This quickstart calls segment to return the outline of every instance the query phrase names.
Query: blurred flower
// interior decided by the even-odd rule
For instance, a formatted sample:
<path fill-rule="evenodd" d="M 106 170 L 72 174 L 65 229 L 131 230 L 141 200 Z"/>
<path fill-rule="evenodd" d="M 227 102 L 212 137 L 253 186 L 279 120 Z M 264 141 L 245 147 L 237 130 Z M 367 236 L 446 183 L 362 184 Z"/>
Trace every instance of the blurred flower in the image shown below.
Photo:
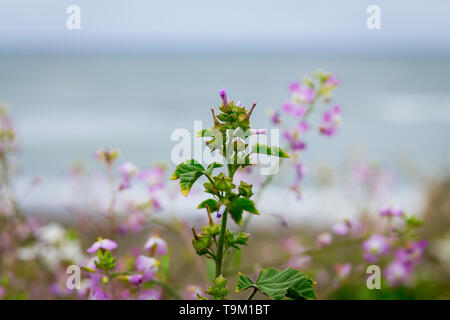
<path fill-rule="evenodd" d="M 396 249 L 395 256 L 396 260 L 403 262 L 412 263 L 418 263 L 422 261 L 424 249 L 428 246 L 428 242 L 425 240 L 421 240 L 416 242 L 412 241 L 408 242 L 405 248 L 401 248 L 397 250 Z"/>
<path fill-rule="evenodd" d="M 228 102 L 227 97 L 226 90 L 227 89 L 223 88 L 218 91 L 220 95 L 224 106 L 226 107 L 228 106 Z"/>
<path fill-rule="evenodd" d="M 409 278 L 412 273 L 412 265 L 409 263 L 397 260 L 395 260 L 389 264 L 386 268 L 385 271 L 385 275 L 387 280 L 390 285 L 395 286 L 396 286 L 405 282 Z"/>
<path fill-rule="evenodd" d="M 350 263 L 347 263 L 343 264 L 336 264 L 334 267 L 336 273 L 338 278 L 338 280 L 343 280 L 347 278 L 350 274 L 352 269 L 352 264 Z"/>
<path fill-rule="evenodd" d="M 117 244 L 115 241 L 107 239 L 103 239 L 99 237 L 97 241 L 89 248 L 87 250 L 88 253 L 93 253 L 100 249 L 111 250 L 113 250 L 117 248 Z"/>
<path fill-rule="evenodd" d="M 38 230 L 37 235 L 38 239 L 46 243 L 50 244 L 54 244 L 63 240 L 64 236 L 65 238 L 66 231 L 60 224 L 52 222 L 45 226 L 44 226 Z"/>
<path fill-rule="evenodd" d="M 138 172 L 138 167 L 131 162 L 126 162 L 121 165 L 119 170 L 120 170 L 122 180 L 120 185 L 119 188 L 121 190 L 130 188 L 130 184 L 131 178 L 134 175 Z"/>
<path fill-rule="evenodd" d="M 155 254 L 158 255 L 165 255 L 167 252 L 167 243 L 157 235 L 153 236 L 151 236 L 147 241 L 144 246 L 144 249 L 150 252 L 152 256 L 153 255 Z"/>
<path fill-rule="evenodd" d="M 393 206 L 388 206 L 379 211 L 380 216 L 385 217 L 402 217 L 404 214 L 403 210 L 400 209 Z"/>
<path fill-rule="evenodd" d="M 111 299 L 108 293 L 105 291 L 100 287 L 97 286 L 92 288 L 91 287 L 89 299 L 94 300 L 109 300 Z"/>
<path fill-rule="evenodd" d="M 329 232 L 325 232 L 318 235 L 317 240 L 318 245 L 324 247 L 322 246 L 327 246 L 331 244 L 332 242 L 333 237 L 332 236 Z"/>
<path fill-rule="evenodd" d="M 382 235 L 374 234 L 367 240 L 363 242 L 362 247 L 364 251 L 364 257 L 367 261 L 372 263 L 377 261 L 380 256 L 387 254 L 390 250 L 390 246 L 386 238 Z"/>
<path fill-rule="evenodd" d="M 251 129 L 253 128 L 249 129 L 250 134 L 255 135 L 259 134 L 266 135 L 267 133 L 267 129 Z"/>
<path fill-rule="evenodd" d="M 350 221 L 346 219 L 346 220 L 338 222 L 332 227 L 332 231 L 337 235 L 342 235 L 340 236 L 346 235 L 350 232 L 352 225 Z"/>
<path fill-rule="evenodd" d="M 128 281 L 129 279 L 129 282 L 137 286 L 141 285 L 143 281 L 143 276 L 139 274 L 136 274 L 129 276 Z"/>
<path fill-rule="evenodd" d="M 291 101 L 287 101 L 283 103 L 282 108 L 286 113 L 297 117 L 303 117 L 306 113 L 307 109 L 305 106 L 297 104 Z"/>
<path fill-rule="evenodd" d="M 149 191 L 155 191 L 155 190 L 163 188 L 164 186 L 163 177 L 164 179 L 164 169 L 159 166 L 155 166 L 157 167 L 149 168 L 139 172 L 136 177 L 139 180 L 143 181 L 146 185 L 148 187 Z"/>
<path fill-rule="evenodd" d="M 120 150 L 116 148 L 114 148 L 110 150 L 103 148 L 102 148 L 93 153 L 95 154 L 94 155 L 99 161 L 108 165 L 111 165 L 116 159 L 120 154 Z"/>
<path fill-rule="evenodd" d="M 295 82 L 290 85 L 289 89 L 293 96 L 293 100 L 298 103 L 309 103 L 313 102 L 315 97 L 315 93 L 313 89 L 307 85 L 303 85 L 297 82 Z"/>
<path fill-rule="evenodd" d="M 197 295 L 201 295 L 202 293 L 202 291 L 200 287 L 196 285 L 188 285 L 185 290 L 183 297 L 186 300 L 197 300 Z"/>
<path fill-rule="evenodd" d="M 143 281 L 147 282 L 148 281 L 152 280 L 155 276 L 158 269 L 159 263 L 159 261 L 154 258 L 141 255 L 139 255 L 136 260 L 136 269 L 143 272 Z"/>
<path fill-rule="evenodd" d="M 332 74 L 330 74 L 327 79 L 324 83 L 324 87 L 327 88 L 333 88 L 337 87 L 340 83 L 336 77 Z"/>
<path fill-rule="evenodd" d="M 283 136 L 289 144 L 291 149 L 294 151 L 303 150 L 307 147 L 306 146 L 305 142 L 299 139 L 299 134 L 297 130 L 295 130 L 292 132 L 288 131 L 284 131 Z"/>
<path fill-rule="evenodd" d="M 336 133 L 338 128 L 341 124 L 342 123 L 342 119 L 340 115 L 341 113 L 341 108 L 338 104 L 334 106 L 329 110 L 325 111 L 322 118 L 322 123 L 319 128 L 319 131 L 323 134 L 327 136 L 332 136 Z"/>

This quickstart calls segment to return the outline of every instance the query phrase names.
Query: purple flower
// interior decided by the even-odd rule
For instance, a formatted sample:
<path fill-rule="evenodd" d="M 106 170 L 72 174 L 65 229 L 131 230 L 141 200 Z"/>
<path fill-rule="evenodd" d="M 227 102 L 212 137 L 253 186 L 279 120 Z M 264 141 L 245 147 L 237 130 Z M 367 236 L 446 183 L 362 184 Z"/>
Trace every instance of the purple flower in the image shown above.
<path fill-rule="evenodd" d="M 150 237 L 147 241 L 144 246 L 144 249 L 148 251 L 153 255 L 153 254 L 160 255 L 165 255 L 167 252 L 167 243 L 162 239 L 158 236 L 157 235 Z"/>
<path fill-rule="evenodd" d="M 267 129 L 249 129 L 249 131 L 251 135 L 255 135 L 259 134 L 266 135 L 267 133 Z"/>
<path fill-rule="evenodd" d="M 104 291 L 101 287 L 95 287 L 90 289 L 90 295 L 89 299 L 94 300 L 109 300 L 111 299 L 108 293 Z"/>
<path fill-rule="evenodd" d="M 141 285 L 143 281 L 143 276 L 139 274 L 136 274 L 129 276 L 128 281 L 129 279 L 129 282 L 137 286 Z"/>
<path fill-rule="evenodd" d="M 88 253 L 93 253 L 100 249 L 109 250 L 113 250 L 117 248 L 117 243 L 114 241 L 107 239 L 103 239 L 99 237 L 97 241 L 88 249 L 87 250 Z"/>
<path fill-rule="evenodd" d="M 388 206 L 379 211 L 380 216 L 385 217 L 402 217 L 404 214 L 403 210 L 396 208 L 392 206 Z"/>
<path fill-rule="evenodd" d="M 130 188 L 130 184 L 131 178 L 134 175 L 138 172 L 138 168 L 131 162 L 124 162 L 120 167 L 120 172 L 122 177 L 122 181 L 119 188 L 121 190 Z"/>
<path fill-rule="evenodd" d="M 412 272 L 412 268 L 411 264 L 403 262 L 398 260 L 395 260 L 392 262 L 386 267 L 385 272 L 385 276 L 390 285 L 395 286 L 405 283 L 410 276 Z"/>
<path fill-rule="evenodd" d="M 337 79 L 333 74 L 330 74 L 327 79 L 324 83 L 324 87 L 328 88 L 332 88 L 337 87 L 340 83 Z"/>
<path fill-rule="evenodd" d="M 228 106 L 228 102 L 227 97 L 226 90 L 227 89 L 223 88 L 222 89 L 218 91 L 221 97 L 223 104 L 225 107 Z"/>
<path fill-rule="evenodd" d="M 352 223 L 348 220 L 344 220 L 335 224 L 332 228 L 332 231 L 337 235 L 344 236 L 342 235 L 347 235 L 350 231 L 352 227 Z"/>
<path fill-rule="evenodd" d="M 154 258 L 141 255 L 139 255 L 136 260 L 136 269 L 143 272 L 143 281 L 147 282 L 148 281 L 152 280 L 155 276 L 158 269 L 159 263 L 159 261 Z"/>
<path fill-rule="evenodd" d="M 286 131 L 283 134 L 284 138 L 287 140 L 290 145 L 290 148 L 294 151 L 304 150 L 306 147 L 306 146 L 305 142 L 299 139 L 299 135 L 297 131 L 292 132 Z"/>
<path fill-rule="evenodd" d="M 386 238 L 382 235 L 374 234 L 367 240 L 363 242 L 362 247 L 364 251 L 364 257 L 367 261 L 372 263 L 377 261 L 380 256 L 387 254 L 390 250 L 390 246 Z"/>
<path fill-rule="evenodd" d="M 301 105 L 299 105 L 291 101 L 286 101 L 282 106 L 283 110 L 287 113 L 297 117 L 303 117 L 306 113 L 307 109 L 305 106 Z"/>
<path fill-rule="evenodd" d="M 276 112 L 274 112 L 268 115 L 271 117 L 271 122 L 276 125 L 281 123 L 280 114 L 277 110 Z"/>
<path fill-rule="evenodd" d="M 350 263 L 346 263 L 344 264 L 336 264 L 334 267 L 336 273 L 339 280 L 342 280 L 346 278 L 350 275 L 352 268 L 352 264 Z"/>
<path fill-rule="evenodd" d="M 297 82 L 295 82 L 290 85 L 290 90 L 293 95 L 293 100 L 299 103 L 309 103 L 313 102 L 315 97 L 315 93 L 313 89 L 311 87 L 303 85 Z"/>
<path fill-rule="evenodd" d="M 322 123 L 319 127 L 319 131 L 323 134 L 327 136 L 333 136 L 337 131 L 342 122 L 341 113 L 341 108 L 339 105 L 335 105 L 332 109 L 325 111 L 322 118 Z"/>
<path fill-rule="evenodd" d="M 219 218 L 217 219 L 221 218 L 226 209 L 226 206 L 221 206 L 218 210 L 216 216 L 216 218 Z"/>
<path fill-rule="evenodd" d="M 425 240 L 415 241 L 408 242 L 407 246 L 404 248 L 397 249 L 395 253 L 396 260 L 407 263 L 414 263 L 412 264 L 418 263 L 422 260 L 423 256 L 424 249 L 428 246 L 428 242 Z"/>

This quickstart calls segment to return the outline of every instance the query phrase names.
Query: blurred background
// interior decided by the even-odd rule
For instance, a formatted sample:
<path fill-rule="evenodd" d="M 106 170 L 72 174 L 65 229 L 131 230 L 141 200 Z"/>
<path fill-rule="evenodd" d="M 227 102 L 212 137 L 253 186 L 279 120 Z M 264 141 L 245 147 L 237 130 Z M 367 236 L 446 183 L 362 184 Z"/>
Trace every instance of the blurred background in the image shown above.
<path fill-rule="evenodd" d="M 344 121 L 339 133 L 331 141 L 312 133 L 308 138 L 309 147 L 301 160 L 310 168 L 303 185 L 302 201 L 283 187 L 293 172 L 283 169 L 261 201 L 261 212 L 270 213 L 254 222 L 262 227 L 270 227 L 275 214 L 284 216 L 291 224 L 325 226 L 358 214 L 360 207 L 346 198 L 351 190 L 351 175 L 356 165 L 363 163 L 388 172 L 389 192 L 382 197 L 378 205 L 393 199 L 406 211 L 422 216 L 433 213 L 435 225 L 427 227 L 425 234 L 434 234 L 442 221 L 447 221 L 440 233 L 445 236 L 448 219 L 450 140 L 450 2 L 446 0 L 411 1 L 366 0 L 269 1 L 263 0 L 193 1 L 19 0 L 2 0 L 0 4 L 0 102 L 6 104 L 15 122 L 20 143 L 17 190 L 25 190 L 30 180 L 39 177 L 40 183 L 23 201 L 22 206 L 29 213 L 44 213 L 62 220 L 69 218 L 63 208 L 70 203 L 76 203 L 79 195 L 63 179 L 67 169 L 77 161 L 101 170 L 92 154 L 98 147 L 116 147 L 121 149 L 121 160 L 133 160 L 140 168 L 164 161 L 171 169 L 170 154 L 174 144 L 169 137 L 176 128 L 186 128 L 192 132 L 194 120 L 203 120 L 207 127 L 211 122 L 209 109 L 221 104 L 216 90 L 226 86 L 230 98 L 247 105 L 259 101 L 252 123 L 261 128 L 273 127 L 266 112 L 268 108 L 278 109 L 289 96 L 289 84 L 319 68 L 333 73 L 342 83 L 332 98 L 342 106 Z M 193 208 L 198 199 L 194 193 L 193 198 L 165 203 L 165 207 L 189 218 L 198 214 Z M 381 30 L 369 30 L 366 25 L 368 5 L 377 4 L 381 10 Z M 73 4 L 81 8 L 81 30 L 68 30 L 66 8 Z M 443 250 L 448 253 L 448 240 Z"/>

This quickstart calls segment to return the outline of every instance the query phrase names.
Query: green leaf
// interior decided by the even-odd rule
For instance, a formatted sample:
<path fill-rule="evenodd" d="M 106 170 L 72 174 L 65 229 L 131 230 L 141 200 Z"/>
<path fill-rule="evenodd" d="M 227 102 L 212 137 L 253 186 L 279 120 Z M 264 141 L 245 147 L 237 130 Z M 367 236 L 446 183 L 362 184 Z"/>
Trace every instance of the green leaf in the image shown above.
<path fill-rule="evenodd" d="M 259 215 L 260 214 L 257 209 L 256 210 L 255 204 L 252 200 L 245 198 L 238 198 L 238 199 L 231 203 L 227 206 L 228 211 L 233 219 L 237 224 L 241 224 L 242 218 L 242 214 L 244 210 L 249 212 L 255 214 Z"/>
<path fill-rule="evenodd" d="M 219 206 L 220 206 L 218 201 L 214 199 L 207 199 L 200 203 L 197 207 L 197 209 L 203 209 L 207 207 L 209 208 L 210 212 L 214 212 L 218 210 Z"/>
<path fill-rule="evenodd" d="M 290 158 L 290 157 L 285 151 L 280 148 L 276 146 L 270 147 L 266 145 L 261 145 L 258 143 L 252 146 L 252 152 L 255 153 L 270 155 L 275 156 L 282 158 Z"/>
<path fill-rule="evenodd" d="M 239 194 L 246 198 L 250 198 L 253 195 L 252 188 L 253 185 L 247 183 L 243 181 L 242 180 L 238 188 Z"/>
<path fill-rule="evenodd" d="M 214 169 L 217 168 L 223 167 L 223 164 L 215 162 L 214 162 L 210 164 L 209 164 L 207 168 L 206 173 L 209 175 L 211 175 Z"/>
<path fill-rule="evenodd" d="M 255 283 L 246 275 L 239 273 L 239 276 L 236 291 L 239 292 L 251 288 L 255 288 L 264 294 L 275 300 L 280 300 L 284 298 L 289 298 L 297 300 L 314 299 L 316 296 L 313 286 L 316 283 L 310 278 L 301 272 L 290 267 L 282 271 L 278 270 L 274 268 L 270 268 L 261 270 Z"/>
<path fill-rule="evenodd" d="M 236 187 L 233 183 L 233 179 L 231 178 L 226 177 L 223 173 L 220 173 L 220 174 L 214 177 L 213 176 L 214 185 L 217 191 L 229 192 L 235 188 Z"/>
<path fill-rule="evenodd" d="M 194 183 L 203 175 L 205 170 L 203 166 L 195 160 L 191 159 L 184 162 L 178 165 L 170 180 L 175 180 L 180 179 L 181 194 L 187 196 Z"/>

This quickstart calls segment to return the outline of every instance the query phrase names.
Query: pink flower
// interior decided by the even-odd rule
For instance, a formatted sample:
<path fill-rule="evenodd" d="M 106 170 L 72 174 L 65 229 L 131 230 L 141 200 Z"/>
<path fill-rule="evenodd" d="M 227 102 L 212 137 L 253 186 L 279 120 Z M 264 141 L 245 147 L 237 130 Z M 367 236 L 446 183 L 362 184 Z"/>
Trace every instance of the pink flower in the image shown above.
<path fill-rule="evenodd" d="M 155 190 L 163 188 L 164 186 L 163 177 L 164 179 L 164 169 L 161 167 L 157 167 L 146 169 L 139 172 L 136 177 L 137 179 L 142 181 L 145 182 L 150 192 L 151 191 L 155 191 Z"/>
<path fill-rule="evenodd" d="M 186 300 L 197 300 L 197 295 L 201 295 L 202 293 L 202 291 L 200 287 L 196 285 L 188 285 L 185 290 L 183 297 Z"/>
<path fill-rule="evenodd" d="M 404 214 L 403 210 L 396 208 L 392 206 L 388 206 L 379 211 L 380 216 L 385 217 L 402 217 Z"/>
<path fill-rule="evenodd" d="M 336 264 L 334 267 L 336 273 L 338 278 L 338 280 L 342 280 L 346 278 L 350 275 L 352 268 L 352 264 L 350 263 L 347 263 L 343 264 Z"/>
<path fill-rule="evenodd" d="M 130 277 L 128 278 L 129 282 L 137 286 L 141 285 L 143 281 L 143 276 L 139 274 L 135 274 L 135 275 L 128 276 Z"/>
<path fill-rule="evenodd" d="M 387 254 L 390 250 L 390 246 L 386 238 L 382 235 L 374 234 L 367 240 L 363 242 L 362 247 L 365 253 L 364 257 L 367 261 L 372 263 L 377 261 L 380 256 Z"/>
<path fill-rule="evenodd" d="M 101 287 L 93 287 L 95 288 L 91 288 L 90 293 L 89 299 L 94 300 L 109 300 L 111 299 L 108 293 L 104 291 Z"/>
<path fill-rule="evenodd" d="M 330 74 L 327 79 L 324 83 L 324 87 L 328 88 L 332 88 L 337 87 L 340 83 L 337 79 L 333 74 Z"/>
<path fill-rule="evenodd" d="M 218 91 L 221 98 L 224 106 L 228 106 L 228 102 L 227 97 L 226 90 L 227 89 L 223 88 Z"/>
<path fill-rule="evenodd" d="M 344 236 L 342 235 L 347 235 L 350 231 L 352 227 L 352 223 L 348 220 L 344 220 L 335 224 L 332 228 L 332 231 L 337 235 Z"/>
<path fill-rule="evenodd" d="M 167 243 L 162 239 L 159 236 L 155 235 L 157 236 L 153 236 L 148 239 L 144 246 L 144 249 L 148 251 L 153 255 L 153 254 L 160 255 L 165 255 L 167 252 Z"/>
<path fill-rule="evenodd" d="M 408 242 L 406 248 L 401 248 L 397 250 L 396 250 L 395 254 L 396 260 L 403 262 L 410 263 L 418 263 L 422 260 L 423 256 L 424 249 L 428 246 L 428 242 L 425 240 L 415 241 Z"/>
<path fill-rule="evenodd" d="M 332 236 L 330 233 L 326 232 L 325 232 L 318 235 L 317 240 L 318 245 L 322 247 L 330 245 L 332 242 L 333 237 Z"/>
<path fill-rule="evenodd" d="M 306 148 L 306 143 L 299 139 L 298 131 L 294 131 L 293 133 L 289 131 L 285 131 L 283 134 L 284 138 L 288 141 L 289 144 L 291 149 L 294 151 L 303 150 Z"/>
<path fill-rule="evenodd" d="M 309 103 L 313 102 L 315 97 L 315 93 L 313 89 L 311 87 L 303 85 L 297 82 L 295 82 L 290 85 L 290 90 L 293 95 L 293 100 L 299 103 Z"/>
<path fill-rule="evenodd" d="M 412 273 L 412 268 L 411 264 L 396 260 L 395 260 L 389 264 L 386 268 L 384 273 L 387 280 L 390 285 L 395 286 L 399 285 L 406 282 Z"/>
<path fill-rule="evenodd" d="M 98 240 L 88 249 L 87 250 L 88 253 L 93 253 L 100 249 L 109 250 L 113 250 L 117 248 L 117 243 L 114 241 L 107 239 L 98 238 Z"/>
<path fill-rule="evenodd" d="M 296 104 L 293 102 L 291 101 L 287 101 L 283 103 L 282 107 L 285 112 L 294 116 L 299 117 L 303 117 L 306 113 L 307 110 L 305 106 Z"/>
<path fill-rule="evenodd" d="M 136 260 L 136 269 L 143 272 L 143 281 L 147 282 L 148 281 L 152 280 L 155 276 L 158 269 L 159 263 L 159 261 L 154 258 L 141 255 L 139 255 Z"/>
<path fill-rule="evenodd" d="M 120 170 L 122 178 L 122 181 L 119 188 L 121 190 L 130 188 L 130 184 L 131 178 L 134 175 L 138 172 L 138 168 L 131 162 L 125 162 L 120 166 Z"/>
<path fill-rule="evenodd" d="M 260 134 L 265 135 L 267 134 L 267 129 L 249 129 L 250 134 L 252 135 L 256 135 Z"/>
<path fill-rule="evenodd" d="M 281 123 L 280 114 L 279 112 L 274 112 L 271 116 L 271 122 L 274 124 L 279 124 Z"/>
<path fill-rule="evenodd" d="M 319 132 L 327 136 L 333 136 L 337 131 L 342 122 L 341 113 L 341 108 L 339 105 L 335 105 L 332 109 L 325 111 L 322 118 L 322 123 L 319 127 Z"/>

